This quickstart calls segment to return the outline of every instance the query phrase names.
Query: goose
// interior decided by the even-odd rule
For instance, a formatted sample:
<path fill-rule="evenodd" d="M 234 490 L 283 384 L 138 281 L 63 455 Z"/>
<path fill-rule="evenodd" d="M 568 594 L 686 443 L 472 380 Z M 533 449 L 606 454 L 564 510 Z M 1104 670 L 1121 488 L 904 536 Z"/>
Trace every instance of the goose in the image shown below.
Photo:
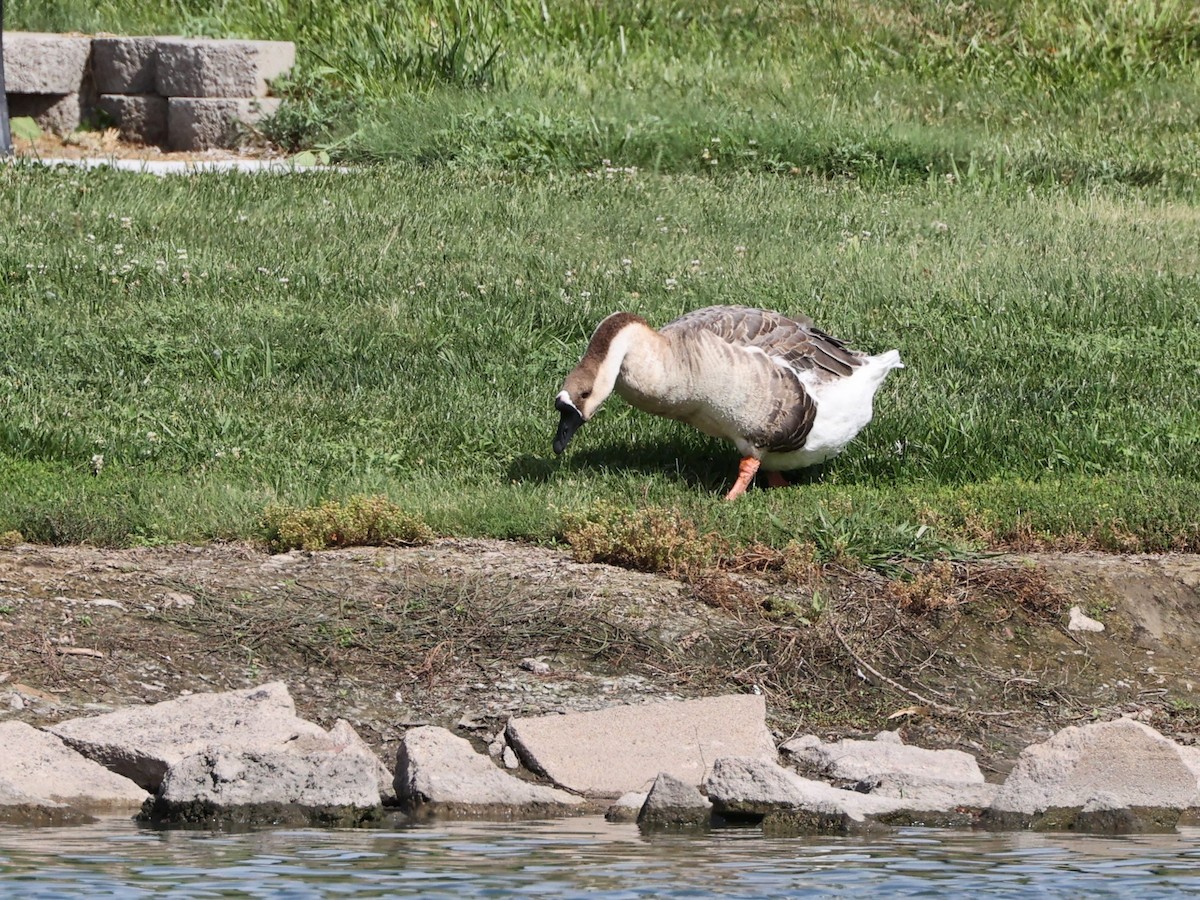
<path fill-rule="evenodd" d="M 598 324 L 579 363 L 568 373 L 554 402 L 561 417 L 553 444 L 554 453 L 561 454 L 582 425 L 591 419 L 613 391 L 639 410 L 685 422 L 709 435 L 732 442 L 741 456 L 737 478 L 725 498 L 731 501 L 744 493 L 761 466 L 772 488 L 788 484 L 779 473 L 821 463 L 840 453 L 873 417 L 873 397 L 890 370 L 904 367 L 897 349 L 872 356 L 849 348 L 844 342 L 818 329 L 809 317 L 739 306 L 712 306 L 692 311 L 656 330 L 642 317 L 628 312 L 614 312 Z"/>

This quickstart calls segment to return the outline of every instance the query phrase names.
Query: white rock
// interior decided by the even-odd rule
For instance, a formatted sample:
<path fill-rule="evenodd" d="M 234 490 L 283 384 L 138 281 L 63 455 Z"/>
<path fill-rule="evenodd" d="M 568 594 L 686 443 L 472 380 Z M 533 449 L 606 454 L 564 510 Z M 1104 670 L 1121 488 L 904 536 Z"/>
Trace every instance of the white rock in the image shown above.
<path fill-rule="evenodd" d="M 82 756 L 65 745 L 59 738 L 21 722 L 7 722 L 0 725 L 0 784 L 7 794 L 21 799 L 18 803 L 1 805 L 18 805 L 32 803 L 47 805 L 61 804 L 89 812 L 135 812 L 147 798 L 147 792 L 133 782 Z"/>
<path fill-rule="evenodd" d="M 377 775 L 371 758 L 356 752 L 311 751 L 302 753 L 277 750 L 227 750 L 215 747 L 187 756 L 170 766 L 156 798 L 151 818 L 173 821 L 204 821 L 232 816 L 253 823 L 260 811 L 266 810 L 267 821 L 291 822 L 309 820 L 353 824 L 362 819 L 371 818 L 380 805 Z"/>
<path fill-rule="evenodd" d="M 754 756 L 774 760 L 776 756 L 773 739 L 765 723 L 765 702 L 761 696 L 746 694 L 691 700 L 618 706 L 596 711 L 509 720 L 506 737 L 529 769 L 544 774 L 560 786 L 588 796 L 613 798 L 630 791 L 648 789 L 661 771 L 692 784 L 700 785 L 711 762 L 721 756 Z"/>
<path fill-rule="evenodd" d="M 1179 746 L 1150 727 L 1125 717 L 1104 723 L 1064 728 L 1045 742 L 1028 747 L 1022 752 L 991 806 L 994 811 L 1032 815 L 1052 809 L 1081 808 L 1096 800 L 1131 807 L 1157 807 L 1181 810 L 1200 806 L 1197 776 Z"/>
<path fill-rule="evenodd" d="M 857 782 L 882 776 L 903 775 L 933 781 L 982 784 L 985 780 L 975 758 L 967 753 L 955 750 L 932 750 L 906 745 L 893 732 L 882 732 L 886 737 L 872 741 L 849 739 L 827 743 L 810 734 L 781 744 L 780 753 L 804 772 L 839 781 Z"/>
<path fill-rule="evenodd" d="M 712 801 L 717 812 L 723 815 L 760 816 L 774 812 L 800 809 L 814 812 L 843 815 L 856 822 L 864 822 L 868 814 L 887 812 L 903 807 L 905 802 L 835 788 L 825 783 L 804 778 L 792 771 L 767 760 L 744 758 L 718 758 L 705 784 L 706 794 Z"/>
<path fill-rule="evenodd" d="M 524 781 L 502 771 L 487 757 L 476 752 L 468 741 L 436 726 L 422 726 L 406 731 L 398 749 L 395 778 L 395 790 L 401 804 L 414 811 L 426 809 L 434 813 L 456 814 L 519 813 L 524 807 L 531 815 L 557 811 L 564 812 L 580 803 L 579 798 L 560 790 Z"/>
<path fill-rule="evenodd" d="M 327 738 L 325 730 L 296 716 L 294 704 L 283 682 L 273 682 L 259 687 L 221 693 L 191 695 L 147 706 L 123 709 L 98 716 L 63 721 L 46 729 L 81 753 L 151 791 L 156 791 L 171 764 L 211 746 L 220 746 L 230 750 L 282 750 L 288 742 L 303 736 Z"/>
<path fill-rule="evenodd" d="M 1105 627 L 1101 622 L 1086 615 L 1080 606 L 1076 605 L 1070 608 L 1067 629 L 1071 631 L 1100 632 L 1104 631 Z"/>
<path fill-rule="evenodd" d="M 710 822 L 713 803 L 695 786 L 662 772 L 656 779 L 639 813 L 637 821 L 641 825 L 663 826 L 702 825 Z"/>

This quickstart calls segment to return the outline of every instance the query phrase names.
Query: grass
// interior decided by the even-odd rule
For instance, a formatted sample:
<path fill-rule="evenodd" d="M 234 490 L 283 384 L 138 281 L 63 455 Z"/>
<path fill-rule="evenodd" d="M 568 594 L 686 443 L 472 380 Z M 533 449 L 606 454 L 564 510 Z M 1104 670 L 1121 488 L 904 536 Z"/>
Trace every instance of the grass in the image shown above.
<path fill-rule="evenodd" d="M 42 541 L 118 544 L 259 535 L 265 508 L 299 511 L 367 494 L 435 532 L 553 540 L 629 527 L 620 510 L 667 509 L 714 547 L 813 547 L 820 557 L 882 564 L 977 545 L 1200 549 L 1200 416 L 1193 398 L 1200 364 L 1200 218 L 1196 211 L 1199 12 L 1179 2 L 822 3 L 818 0 L 739 8 L 716 3 L 473 3 L 450 0 L 358 11 L 305 2 L 94 4 L 40 0 L 9 11 L 8 27 L 297 39 L 301 61 L 272 135 L 361 165 L 354 174 L 272 179 L 227 175 L 172 181 L 109 173 L 3 169 L 0 194 L 11 220 L 0 246 L 0 527 Z M 880 392 L 875 421 L 845 455 L 789 491 L 755 491 L 733 506 L 717 500 L 735 472 L 732 449 L 611 402 L 560 461 L 551 457 L 552 397 L 601 316 L 625 307 L 658 322 L 709 303 L 739 303 L 804 313 L 864 350 L 899 348 L 907 364 Z"/>

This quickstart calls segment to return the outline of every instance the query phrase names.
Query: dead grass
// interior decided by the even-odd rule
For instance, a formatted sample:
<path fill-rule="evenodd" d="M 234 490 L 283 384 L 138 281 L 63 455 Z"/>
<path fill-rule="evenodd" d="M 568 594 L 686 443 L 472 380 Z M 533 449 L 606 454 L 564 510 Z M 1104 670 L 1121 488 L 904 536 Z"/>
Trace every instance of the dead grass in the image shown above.
<path fill-rule="evenodd" d="M 599 562 L 681 578 L 693 578 L 708 570 L 719 566 L 719 560 L 729 556 L 728 547 L 712 532 L 702 533 L 694 522 L 674 510 L 655 506 L 629 510 L 602 501 L 581 514 L 564 514 L 562 531 L 575 559 L 584 562 Z"/>
<path fill-rule="evenodd" d="M 272 549 L 279 550 L 299 549 L 316 550 L 340 547 L 428 543 L 436 535 L 420 516 L 407 513 L 386 497 L 355 495 L 344 501 L 329 500 L 315 507 L 302 508 L 280 505 L 267 507 L 263 517 L 263 526 Z"/>

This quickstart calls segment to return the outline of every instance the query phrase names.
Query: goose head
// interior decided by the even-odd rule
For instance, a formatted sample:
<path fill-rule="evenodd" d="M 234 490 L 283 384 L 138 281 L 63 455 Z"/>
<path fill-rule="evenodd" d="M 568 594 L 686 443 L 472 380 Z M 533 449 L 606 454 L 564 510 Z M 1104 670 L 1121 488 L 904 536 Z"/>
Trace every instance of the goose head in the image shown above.
<path fill-rule="evenodd" d="M 581 360 L 567 376 L 555 401 L 555 407 L 560 414 L 560 420 L 553 444 L 554 453 L 561 455 L 578 429 L 591 418 L 613 391 L 625 357 L 640 332 L 650 330 L 646 321 L 630 313 L 620 312 L 609 316 L 598 325 Z"/>

